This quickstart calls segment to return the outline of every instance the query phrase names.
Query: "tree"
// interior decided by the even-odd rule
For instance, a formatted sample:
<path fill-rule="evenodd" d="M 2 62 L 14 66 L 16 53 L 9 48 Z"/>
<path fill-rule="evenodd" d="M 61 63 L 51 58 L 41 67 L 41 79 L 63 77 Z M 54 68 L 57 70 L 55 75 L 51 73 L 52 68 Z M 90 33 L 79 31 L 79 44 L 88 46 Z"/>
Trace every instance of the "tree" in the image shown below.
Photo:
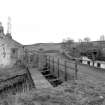
<path fill-rule="evenodd" d="M 85 37 L 84 40 L 86 42 L 90 42 L 90 38 L 89 37 Z"/>
<path fill-rule="evenodd" d="M 66 38 L 68 39 L 63 39 L 62 46 L 63 50 L 68 51 L 70 50 L 71 46 L 74 42 L 74 40 L 70 38 Z"/>
<path fill-rule="evenodd" d="M 78 42 L 81 43 L 82 43 L 82 39 L 78 39 Z"/>
<path fill-rule="evenodd" d="M 78 47 L 77 45 L 78 51 L 80 54 L 80 56 L 86 56 L 87 55 L 87 51 L 92 49 L 94 46 L 92 42 L 91 42 L 89 37 L 85 37 L 84 40 L 85 41 L 80 42 L 81 40 L 79 42 Z"/>
<path fill-rule="evenodd" d="M 63 49 L 63 54 L 64 52 L 66 47 L 65 44 L 65 40 L 64 38 L 61 44 L 61 48 Z"/>

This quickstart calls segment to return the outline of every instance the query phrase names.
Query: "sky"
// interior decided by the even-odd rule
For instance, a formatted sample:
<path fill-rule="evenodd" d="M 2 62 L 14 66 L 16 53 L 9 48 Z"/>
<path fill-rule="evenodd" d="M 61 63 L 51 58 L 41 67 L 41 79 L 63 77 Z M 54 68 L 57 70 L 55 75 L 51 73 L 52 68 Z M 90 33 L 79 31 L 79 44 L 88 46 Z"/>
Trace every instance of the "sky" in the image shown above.
<path fill-rule="evenodd" d="M 9 15 L 11 18 L 11 22 L 12 26 L 11 31 L 13 39 L 23 44 L 30 44 L 52 42 L 62 42 L 63 39 L 70 38 L 75 39 L 73 40 L 78 41 L 78 39 L 83 39 L 86 37 L 90 37 L 91 40 L 98 40 L 101 35 L 105 35 L 105 0 L 0 0 L 0 20 L 2 23 L 5 29 L 4 29 L 6 34 L 7 30 L 7 20 Z"/>

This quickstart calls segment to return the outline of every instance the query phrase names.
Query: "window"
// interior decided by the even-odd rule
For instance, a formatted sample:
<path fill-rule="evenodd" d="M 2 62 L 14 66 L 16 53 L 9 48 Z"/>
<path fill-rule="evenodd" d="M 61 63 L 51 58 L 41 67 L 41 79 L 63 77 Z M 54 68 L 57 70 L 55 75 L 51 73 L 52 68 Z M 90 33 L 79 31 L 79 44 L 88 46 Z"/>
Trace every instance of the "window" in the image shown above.
<path fill-rule="evenodd" d="M 34 58 L 34 56 L 32 54 L 30 57 L 30 62 L 33 62 Z"/>
<path fill-rule="evenodd" d="M 90 61 L 86 62 L 89 64 L 87 65 L 90 65 Z"/>
<path fill-rule="evenodd" d="M 102 65 L 99 63 L 97 63 L 97 67 L 100 67 Z"/>
<path fill-rule="evenodd" d="M 18 58 L 18 48 L 11 48 L 11 58 Z"/>

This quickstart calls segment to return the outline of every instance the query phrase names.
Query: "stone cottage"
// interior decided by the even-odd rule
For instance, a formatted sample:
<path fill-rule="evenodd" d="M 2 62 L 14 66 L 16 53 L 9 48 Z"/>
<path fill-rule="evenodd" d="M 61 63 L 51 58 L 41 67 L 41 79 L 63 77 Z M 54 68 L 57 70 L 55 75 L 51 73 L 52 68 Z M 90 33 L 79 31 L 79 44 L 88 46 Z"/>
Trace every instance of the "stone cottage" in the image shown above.
<path fill-rule="evenodd" d="M 12 39 L 11 33 L 7 33 L 5 36 L 4 31 L 4 29 L 2 25 L 2 23 L 0 23 L 0 68 L 5 68 L 14 66 L 18 61 L 21 61 L 24 53 L 23 45 L 19 43 Z"/>

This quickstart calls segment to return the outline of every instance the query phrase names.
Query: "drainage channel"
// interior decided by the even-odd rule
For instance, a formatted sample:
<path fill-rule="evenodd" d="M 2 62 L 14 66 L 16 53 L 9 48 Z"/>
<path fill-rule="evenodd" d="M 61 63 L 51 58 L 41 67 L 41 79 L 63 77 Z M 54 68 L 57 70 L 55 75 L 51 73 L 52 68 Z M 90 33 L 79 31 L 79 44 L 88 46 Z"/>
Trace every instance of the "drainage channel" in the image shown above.
<path fill-rule="evenodd" d="M 51 73 L 48 67 L 44 67 L 41 71 L 41 72 L 44 76 L 50 83 L 53 87 L 57 87 L 59 85 L 63 83 L 63 81 L 58 78 L 58 77 Z"/>

